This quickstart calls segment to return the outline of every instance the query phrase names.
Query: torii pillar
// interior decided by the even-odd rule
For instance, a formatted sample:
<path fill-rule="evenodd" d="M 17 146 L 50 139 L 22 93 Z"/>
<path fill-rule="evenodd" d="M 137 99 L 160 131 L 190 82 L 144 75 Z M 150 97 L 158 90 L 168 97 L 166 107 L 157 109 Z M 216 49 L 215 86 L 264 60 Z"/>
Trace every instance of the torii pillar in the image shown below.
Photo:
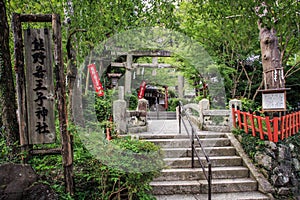
<path fill-rule="evenodd" d="M 179 98 L 183 98 L 184 96 L 184 77 L 182 75 L 178 75 L 178 96 Z"/>
<path fill-rule="evenodd" d="M 125 80 L 125 84 L 124 91 L 125 89 L 125 94 L 129 94 L 131 93 L 131 89 L 132 73 L 132 57 L 134 57 L 130 54 L 127 54 L 126 61 L 126 65 Z"/>

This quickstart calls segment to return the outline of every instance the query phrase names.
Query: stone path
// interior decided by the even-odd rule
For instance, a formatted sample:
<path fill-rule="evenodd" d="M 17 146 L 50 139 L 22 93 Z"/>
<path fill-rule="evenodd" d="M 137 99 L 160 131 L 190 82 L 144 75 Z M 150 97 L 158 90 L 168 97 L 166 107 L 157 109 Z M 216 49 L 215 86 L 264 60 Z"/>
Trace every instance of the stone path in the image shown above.
<path fill-rule="evenodd" d="M 148 131 L 141 134 L 158 134 L 156 135 L 165 134 L 178 134 L 179 136 L 179 124 L 177 120 L 148 120 Z M 186 134 L 186 132 L 183 127 L 183 124 L 182 126 L 182 134 Z"/>

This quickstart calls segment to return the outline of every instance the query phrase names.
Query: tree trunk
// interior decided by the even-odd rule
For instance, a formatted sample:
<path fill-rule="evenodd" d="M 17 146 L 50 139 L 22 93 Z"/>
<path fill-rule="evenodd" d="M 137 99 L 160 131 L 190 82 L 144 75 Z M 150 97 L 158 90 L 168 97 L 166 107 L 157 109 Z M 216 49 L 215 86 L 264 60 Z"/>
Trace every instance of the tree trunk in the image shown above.
<path fill-rule="evenodd" d="M 81 84 L 76 84 L 76 81 L 81 81 L 80 78 L 81 74 L 78 74 L 77 65 L 77 56 L 76 51 L 73 46 L 72 43 L 72 37 L 75 33 L 80 32 L 86 32 L 86 30 L 82 29 L 77 29 L 71 33 L 70 34 L 68 38 L 66 48 L 67 48 L 68 62 L 67 68 L 68 86 L 68 90 L 69 104 L 68 106 L 69 114 L 71 121 L 75 123 L 77 125 L 84 126 L 83 112 L 82 97 L 82 91 Z"/>
<path fill-rule="evenodd" d="M 17 110 L 15 92 L 14 82 L 12 70 L 10 53 L 9 44 L 9 28 L 6 15 L 6 10 L 4 1 L 0 0 L 0 59 L 0 100 L 1 110 L 0 114 L 2 119 L 2 122 L 6 139 L 7 145 L 12 146 L 15 142 L 19 140 L 19 136 L 18 123 L 16 111 Z"/>
<path fill-rule="evenodd" d="M 77 73 L 76 56 L 76 52 L 71 43 L 73 33 L 71 33 L 68 38 L 67 45 L 66 44 L 68 58 L 67 71 L 67 77 L 68 83 L 67 81 L 68 88 L 69 106 L 68 104 L 69 115 L 72 122 L 74 122 L 73 101 L 73 92 L 74 84 L 76 79 Z"/>
<path fill-rule="evenodd" d="M 273 89 L 284 88 L 285 86 L 284 77 L 284 73 L 283 68 L 281 62 L 281 58 L 279 49 L 278 44 L 278 39 L 276 35 L 276 32 L 274 28 L 269 29 L 265 27 L 261 28 L 261 22 L 258 22 L 258 24 L 260 32 L 260 42 L 262 59 L 263 71 L 263 77 L 265 89 Z"/>

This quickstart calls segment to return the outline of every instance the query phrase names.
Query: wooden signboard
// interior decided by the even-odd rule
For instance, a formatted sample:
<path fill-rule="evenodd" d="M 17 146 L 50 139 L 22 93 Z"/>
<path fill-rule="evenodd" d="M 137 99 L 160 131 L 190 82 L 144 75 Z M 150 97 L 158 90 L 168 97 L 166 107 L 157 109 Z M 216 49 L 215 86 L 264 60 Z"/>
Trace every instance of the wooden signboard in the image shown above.
<path fill-rule="evenodd" d="M 262 94 L 262 109 L 265 111 L 285 111 L 286 109 L 286 91 L 278 90 L 280 91 L 274 91 L 276 90 L 269 91 L 265 90 Z"/>
<path fill-rule="evenodd" d="M 29 144 L 35 144 L 54 143 L 56 138 L 55 129 L 54 106 L 54 97 L 53 70 L 53 62 L 51 46 L 51 35 L 49 30 L 47 28 L 43 29 L 29 29 L 24 31 L 25 62 L 26 82 L 27 109 L 28 119 L 28 140 Z"/>
<path fill-rule="evenodd" d="M 60 16 L 56 14 L 23 14 L 13 13 L 12 20 L 12 25 L 14 36 L 15 67 L 16 73 L 16 85 L 18 108 L 18 117 L 20 140 L 22 151 L 27 153 L 22 158 L 23 163 L 28 163 L 28 160 L 34 155 L 46 155 L 61 154 L 65 181 L 65 192 L 74 195 L 73 158 L 73 145 L 72 136 L 68 130 L 68 122 L 65 79 L 62 46 L 61 23 Z M 60 138 L 61 138 L 61 148 L 40 148 L 36 149 L 30 144 L 43 143 L 50 143 L 55 141 L 54 114 L 54 102 L 58 114 Z M 30 23 L 31 22 L 50 22 L 52 25 L 52 29 L 41 29 L 26 31 L 22 34 L 22 22 Z M 55 96 L 53 86 L 52 71 L 55 76 Z M 26 55 L 26 67 L 24 60 L 24 46 Z M 54 70 L 52 70 L 52 58 L 54 62 Z M 52 49 L 50 41 L 54 44 Z M 25 40 L 23 43 L 23 35 Z"/>

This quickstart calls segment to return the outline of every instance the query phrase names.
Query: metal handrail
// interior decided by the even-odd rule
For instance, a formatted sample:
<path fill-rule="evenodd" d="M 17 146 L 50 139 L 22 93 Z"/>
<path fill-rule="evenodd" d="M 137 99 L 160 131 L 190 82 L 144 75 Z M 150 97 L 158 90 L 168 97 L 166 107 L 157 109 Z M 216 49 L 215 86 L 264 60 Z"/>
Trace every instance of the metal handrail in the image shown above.
<path fill-rule="evenodd" d="M 202 145 L 199 137 L 196 133 L 196 131 L 194 128 L 190 119 L 189 113 L 185 110 L 184 111 L 182 102 L 179 102 L 179 132 L 181 135 L 181 131 L 182 125 L 183 124 L 186 131 L 191 140 L 192 159 L 191 163 L 193 169 L 194 167 L 195 158 L 195 153 L 196 155 L 205 177 L 208 182 L 208 200 L 211 200 L 211 194 L 212 186 L 211 188 L 212 181 L 212 177 L 211 162 Z M 201 161 L 200 156 L 197 150 L 196 151 L 195 141 L 196 140 L 205 157 L 208 167 L 208 174 L 207 172 L 206 174 L 205 167 Z M 184 115 L 185 116 L 188 122 L 188 124 L 191 128 L 191 132 L 192 132 L 190 135 L 189 128 L 188 130 L 187 125 L 183 119 Z"/>

